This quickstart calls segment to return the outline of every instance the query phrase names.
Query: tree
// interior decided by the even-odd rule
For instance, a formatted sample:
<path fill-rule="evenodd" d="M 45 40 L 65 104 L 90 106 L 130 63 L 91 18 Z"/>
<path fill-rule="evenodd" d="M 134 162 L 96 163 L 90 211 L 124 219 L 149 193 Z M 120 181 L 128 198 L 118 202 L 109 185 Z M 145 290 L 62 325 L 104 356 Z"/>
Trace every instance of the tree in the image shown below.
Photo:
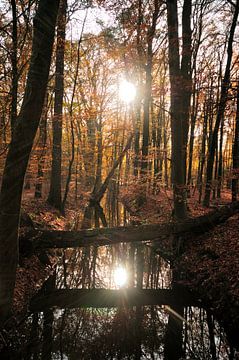
<path fill-rule="evenodd" d="M 239 162 L 239 82 L 238 80 L 237 89 L 237 98 L 236 119 L 235 130 L 233 148 L 233 170 L 234 172 L 232 182 L 232 201 L 236 201 L 237 200 L 238 188 L 238 182 Z"/>
<path fill-rule="evenodd" d="M 0 196 L 0 307 L 1 311 L 0 316 L 0 324 L 3 325 L 5 320 L 9 317 L 11 310 L 15 280 L 16 270 L 18 259 L 18 230 L 23 184 L 29 158 L 40 119 L 44 101 L 48 79 L 54 38 L 56 18 L 59 4 L 59 0 L 46 1 L 48 0 L 40 0 L 34 20 L 34 29 L 31 60 L 28 75 L 23 102 L 15 127 L 11 143 L 10 143 L 3 174 L 1 191 Z"/>
<path fill-rule="evenodd" d="M 48 199 L 48 203 L 52 205 L 57 209 L 62 210 L 61 189 L 61 171 L 62 139 L 62 121 L 63 105 L 64 83 L 64 63 L 65 41 L 66 16 L 67 4 L 67 0 L 61 0 L 60 2 L 58 18 L 57 23 L 57 38 L 56 57 L 55 80 L 55 87 L 54 91 L 55 95 L 54 106 L 54 114 L 52 123 L 53 131 L 52 161 L 51 179 L 50 184 L 50 189 Z"/>
<path fill-rule="evenodd" d="M 141 170 L 143 175 L 148 166 L 149 140 L 149 126 L 151 102 L 152 83 L 153 49 L 153 41 L 156 29 L 157 22 L 161 3 L 159 0 L 154 0 L 154 8 L 152 16 L 152 22 L 149 26 L 147 33 L 147 50 L 145 70 L 146 76 L 144 94 L 145 92 L 144 99 L 144 109 L 143 128 L 142 151 L 142 159 Z"/>
<path fill-rule="evenodd" d="M 174 197 L 174 210 L 176 218 L 182 219 L 187 216 L 186 195 L 186 153 L 188 132 L 189 114 L 189 110 L 191 94 L 191 30 L 190 26 L 191 12 L 191 0 L 184 0 L 182 19 L 182 31 L 183 39 L 181 64 L 180 61 L 179 40 L 178 29 L 178 17 L 177 0 L 169 0 L 167 4 L 168 42 L 169 40 L 169 63 L 171 102 L 171 124 L 172 158 L 172 178 Z"/>
<path fill-rule="evenodd" d="M 230 83 L 230 73 L 231 63 L 233 51 L 233 42 L 235 30 L 237 23 L 239 8 L 239 1 L 237 0 L 235 5 L 233 4 L 234 9 L 234 13 L 230 30 L 227 49 L 227 61 L 224 75 L 221 86 L 221 91 L 220 98 L 216 120 L 209 148 L 207 163 L 206 185 L 205 194 L 203 202 L 204 206 L 208 207 L 210 203 L 210 198 L 212 181 L 214 160 L 215 155 L 217 146 L 218 138 L 218 134 L 219 128 L 223 118 L 228 96 L 228 91 Z"/>
<path fill-rule="evenodd" d="M 17 55 L 18 43 L 17 22 L 17 9 L 16 2 L 15 0 L 11 0 L 12 14 L 12 18 L 13 22 L 12 27 L 12 50 L 11 54 L 12 70 L 12 87 L 11 114 L 11 130 L 12 134 L 13 134 L 15 122 L 16 122 L 17 114 L 17 103 L 18 81 L 18 72 Z"/>

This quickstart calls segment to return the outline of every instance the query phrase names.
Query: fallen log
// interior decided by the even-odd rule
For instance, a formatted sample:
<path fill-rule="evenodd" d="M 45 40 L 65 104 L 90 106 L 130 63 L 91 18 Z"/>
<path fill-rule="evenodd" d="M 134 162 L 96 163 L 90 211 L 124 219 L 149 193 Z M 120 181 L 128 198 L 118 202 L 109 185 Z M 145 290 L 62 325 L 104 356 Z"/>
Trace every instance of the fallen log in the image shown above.
<path fill-rule="evenodd" d="M 129 288 L 127 289 L 114 290 L 102 289 L 63 289 L 55 290 L 49 293 L 40 295 L 40 294 L 33 298 L 30 304 L 30 311 L 34 312 L 37 311 L 43 311 L 52 307 L 61 308 L 75 308 L 84 307 L 105 308 L 125 306 L 125 307 L 140 306 L 167 305 L 173 308 L 176 304 L 180 304 L 184 306 L 199 306 L 201 303 L 193 297 L 191 293 L 182 288 L 177 290 L 165 289 L 145 289 Z"/>
<path fill-rule="evenodd" d="M 89 246 L 94 245 L 101 246 L 106 245 L 110 245 L 122 242 L 126 243 L 130 242 L 159 241 L 173 235 L 176 236 L 185 236 L 191 234 L 195 236 L 207 232 L 215 226 L 226 221 L 231 216 L 239 210 L 239 202 L 233 202 L 207 214 L 196 218 L 191 218 L 183 222 L 173 222 L 165 224 L 154 224 L 124 227 L 104 228 L 75 231 L 39 231 L 35 233 L 32 245 L 34 250 L 49 248 L 72 248 Z"/>

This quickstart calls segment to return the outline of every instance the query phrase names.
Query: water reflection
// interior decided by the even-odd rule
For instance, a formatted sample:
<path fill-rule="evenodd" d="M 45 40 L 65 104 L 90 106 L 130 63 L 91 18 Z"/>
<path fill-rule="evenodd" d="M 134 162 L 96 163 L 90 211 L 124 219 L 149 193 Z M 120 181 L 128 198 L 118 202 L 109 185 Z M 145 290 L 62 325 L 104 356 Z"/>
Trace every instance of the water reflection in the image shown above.
<path fill-rule="evenodd" d="M 179 301 L 173 309 L 167 306 L 127 306 L 123 305 L 116 308 L 72 308 L 61 309 L 45 307 L 44 312 L 34 313 L 27 318 L 12 332 L 4 334 L 5 352 L 1 353 L 0 359 L 48 360 L 53 359 L 65 360 L 124 359 L 167 359 L 190 359 L 201 360 L 232 359 L 225 335 L 219 325 L 214 319 L 210 311 L 192 307 L 183 308 Z M 79 250 L 67 250 L 63 252 L 61 257 L 58 252 L 59 260 L 56 272 L 45 284 L 41 291 L 44 295 L 55 289 L 73 289 L 116 288 L 114 277 L 115 264 L 123 264 L 130 275 L 127 287 L 138 289 L 152 289 L 169 288 L 171 283 L 171 272 L 169 264 L 146 245 L 126 245 L 122 244 L 100 248 L 92 247 Z"/>
<path fill-rule="evenodd" d="M 151 307 L 98 309 L 69 309 L 49 311 L 37 314 L 33 314 L 15 331 L 15 338 L 6 339 L 14 344 L 5 356 L 1 353 L 1 359 L 27 359 L 42 360 L 53 359 L 66 360 L 123 359 L 168 359 L 165 355 L 165 345 L 168 323 L 168 312 L 164 307 L 152 306 Z M 202 309 L 188 307 L 185 311 L 185 321 L 183 326 L 182 347 L 183 359 L 207 360 L 212 359 L 229 359 L 229 349 L 226 344 L 225 337 L 221 328 L 212 318 L 214 338 L 212 342 L 206 311 Z M 15 343 L 18 337 L 18 345 Z"/>
<path fill-rule="evenodd" d="M 180 298 L 176 298 L 173 307 L 166 306 L 126 306 L 126 304 L 113 308 L 67 308 L 59 309 L 55 307 L 45 307 L 43 312 L 35 312 L 15 324 L 10 330 L 3 333 L 0 342 L 0 359 L 49 360 L 102 360 L 132 359 L 173 360 L 185 359 L 196 360 L 234 360 L 233 350 L 227 344 L 226 337 L 222 329 L 213 317 L 209 309 L 190 307 L 183 307 Z M 100 247 L 94 246 L 80 249 L 57 251 L 54 256 L 58 258 L 56 272 L 48 279 L 40 293 L 45 295 L 55 290 L 82 289 L 114 289 L 118 287 L 114 275 L 116 266 L 120 266 L 126 269 L 128 278 L 124 288 L 129 289 L 133 288 L 139 291 L 143 289 L 168 289 L 175 286 L 170 264 L 155 253 L 154 249 L 146 244 L 134 243 Z M 98 208 L 95 212 L 98 224 L 100 216 L 102 223 L 104 219 Z M 84 214 L 86 222 L 88 214 Z"/>
<path fill-rule="evenodd" d="M 81 249 L 68 249 L 63 251 L 60 258 L 58 253 L 59 260 L 57 268 L 57 288 L 116 288 L 114 276 L 115 268 L 118 266 L 125 268 L 128 276 L 127 285 L 129 287 L 137 286 L 147 288 L 166 288 L 170 286 L 171 280 L 171 273 L 169 263 L 165 261 L 149 246 L 140 244 L 116 244 L 118 245 L 99 247 L 93 246 Z"/>

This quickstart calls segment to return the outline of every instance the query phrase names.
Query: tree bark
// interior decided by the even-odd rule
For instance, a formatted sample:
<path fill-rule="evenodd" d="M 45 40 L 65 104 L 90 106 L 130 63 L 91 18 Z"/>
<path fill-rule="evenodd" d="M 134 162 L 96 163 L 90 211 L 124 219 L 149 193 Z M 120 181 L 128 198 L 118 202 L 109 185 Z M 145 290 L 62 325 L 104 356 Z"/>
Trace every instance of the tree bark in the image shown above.
<path fill-rule="evenodd" d="M 47 149 L 46 147 L 47 131 L 47 123 L 48 101 L 48 94 L 46 94 L 43 108 L 40 122 L 39 127 L 39 136 L 38 149 L 39 147 L 38 153 L 39 151 L 37 158 L 37 177 L 35 187 L 35 198 L 42 198 L 42 188 L 43 182 L 45 157 Z"/>
<path fill-rule="evenodd" d="M 18 43 L 18 39 L 17 18 L 17 9 L 16 2 L 15 0 L 11 0 L 12 14 L 12 49 L 11 54 L 12 72 L 11 93 L 11 134 L 13 135 L 15 123 L 16 123 L 17 115 L 17 108 L 18 86 L 18 61 L 17 57 Z"/>
<path fill-rule="evenodd" d="M 159 13 L 160 5 L 161 5 L 159 0 L 154 0 L 154 11 L 152 17 L 152 23 L 148 31 L 147 38 L 147 63 L 145 67 L 146 71 L 146 80 L 144 92 L 145 92 L 144 99 L 144 110 L 143 127 L 142 150 L 142 154 L 141 173 L 143 176 L 147 175 L 148 162 L 149 142 L 149 132 L 150 110 L 151 97 L 152 87 L 152 76 L 153 44 L 153 40 L 156 29 L 156 26 Z"/>
<path fill-rule="evenodd" d="M 182 23 L 183 35 L 182 58 L 180 68 L 179 42 L 178 27 L 178 19 L 177 0 L 169 0 L 167 4 L 168 42 L 169 40 L 169 66 L 171 93 L 171 124 L 172 158 L 172 176 L 174 199 L 174 214 L 177 219 L 184 219 L 187 217 L 186 194 L 186 152 L 188 131 L 189 107 L 191 92 L 191 31 L 190 27 L 191 9 L 191 0 L 184 0 L 183 15 Z"/>
<path fill-rule="evenodd" d="M 238 80 L 237 91 L 237 103 L 236 118 L 235 131 L 233 147 L 233 173 L 234 171 L 232 182 L 232 201 L 236 201 L 237 200 L 238 188 L 239 167 L 239 82 Z"/>
<path fill-rule="evenodd" d="M 230 70 L 233 51 L 233 42 L 235 30 L 237 23 L 239 8 L 239 0 L 237 0 L 235 6 L 234 14 L 231 26 L 227 50 L 227 62 L 224 76 L 221 87 L 221 92 L 218 110 L 217 116 L 213 132 L 209 150 L 207 162 L 206 186 L 205 190 L 205 194 L 204 198 L 203 203 L 205 207 L 209 207 L 212 183 L 213 167 L 216 148 L 218 137 L 218 132 L 224 113 L 226 105 L 228 95 L 228 91 L 230 83 Z"/>
<path fill-rule="evenodd" d="M 224 222 L 239 210 L 239 202 L 234 202 L 208 214 L 187 220 L 183 222 L 176 222 L 169 224 L 157 224 L 134 226 L 122 227 L 104 228 L 75 231 L 48 231 L 35 232 L 32 234 L 33 240 L 29 242 L 29 246 L 31 246 L 35 249 L 54 248 L 61 248 L 80 247 L 96 245 L 100 246 L 116 244 L 122 242 L 130 242 L 155 241 L 157 246 L 157 240 L 168 238 L 172 235 L 183 236 L 191 235 L 195 236 L 206 232 L 213 228 L 216 225 Z"/>
<path fill-rule="evenodd" d="M 52 154 L 52 164 L 50 185 L 50 189 L 47 202 L 57 209 L 61 211 L 62 210 L 61 191 L 61 180 L 62 144 L 62 125 L 63 105 L 64 83 L 64 63 L 65 41 L 66 17 L 67 4 L 67 0 L 60 0 L 59 11 L 57 23 L 57 35 L 56 56 L 55 79 L 55 87 L 54 92 L 55 96 L 54 105 L 54 114 L 52 122 L 53 137 Z"/>
<path fill-rule="evenodd" d="M 18 230 L 22 191 L 24 179 L 29 158 L 38 126 L 44 102 L 49 73 L 54 38 L 55 26 L 58 8 L 58 0 L 50 1 L 44 0 L 40 0 L 39 5 L 34 20 L 34 28 L 32 52 L 26 87 L 23 102 L 19 116 L 17 120 L 12 139 L 9 148 L 3 174 L 0 198 L 0 310 L 0 326 L 9 317 L 11 309 L 15 282 L 15 277 L 18 258 Z"/>

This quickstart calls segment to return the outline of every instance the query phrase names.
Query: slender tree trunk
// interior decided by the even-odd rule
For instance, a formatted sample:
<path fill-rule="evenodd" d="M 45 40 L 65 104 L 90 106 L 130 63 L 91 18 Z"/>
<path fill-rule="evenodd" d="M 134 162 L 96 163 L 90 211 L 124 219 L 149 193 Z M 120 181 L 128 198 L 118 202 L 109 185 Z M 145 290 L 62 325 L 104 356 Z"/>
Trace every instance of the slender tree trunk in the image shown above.
<path fill-rule="evenodd" d="M 94 185 L 95 170 L 95 166 L 96 138 L 96 118 L 98 114 L 97 114 L 93 111 L 95 117 L 93 118 L 89 118 L 87 121 L 87 141 L 86 148 L 84 152 L 84 161 L 86 177 L 86 190 L 91 192 Z"/>
<path fill-rule="evenodd" d="M 167 131 L 166 127 L 165 114 L 163 117 L 163 126 L 162 124 L 163 130 L 163 137 L 164 155 L 164 179 L 165 187 L 167 190 L 169 186 L 168 171 L 168 152 L 167 147 L 168 149 Z"/>
<path fill-rule="evenodd" d="M 1 311 L 0 316 L 0 326 L 9 317 L 12 305 L 13 293 L 15 282 L 16 269 L 18 260 L 18 230 L 22 191 L 26 170 L 34 139 L 39 123 L 44 102 L 49 73 L 55 30 L 55 26 L 59 2 L 56 0 L 49 1 L 45 0 L 40 0 L 34 20 L 34 31 L 33 38 L 32 53 L 24 97 L 20 113 L 17 121 L 9 148 L 3 174 L 0 198 L 0 307 Z"/>
<path fill-rule="evenodd" d="M 141 107 L 140 100 L 138 99 L 136 99 L 136 103 L 135 118 L 136 116 L 134 131 L 134 157 L 135 155 L 134 162 L 134 176 L 138 177 L 139 167 L 140 148 L 140 132 L 141 114 Z"/>
<path fill-rule="evenodd" d="M 103 183 L 99 189 L 94 189 L 91 196 L 91 202 L 93 203 L 97 202 L 99 204 L 102 199 L 108 187 L 110 179 L 111 179 L 116 169 L 121 163 L 125 155 L 131 146 L 132 138 L 133 140 L 133 135 L 132 135 L 129 137 L 124 149 L 122 151 L 118 158 L 119 159 L 116 159 L 112 167 Z"/>
<path fill-rule="evenodd" d="M 217 360 L 216 346 L 215 342 L 214 331 L 214 324 L 213 320 L 212 315 L 209 310 L 208 312 L 207 310 L 207 320 L 209 335 L 210 344 L 211 358 L 213 360 Z"/>
<path fill-rule="evenodd" d="M 72 94 L 69 111 L 70 120 L 71 134 L 71 157 L 69 163 L 68 172 L 66 181 L 65 190 L 62 203 L 61 208 L 63 215 L 65 211 L 65 207 L 69 190 L 71 180 L 72 172 L 73 165 L 75 156 L 75 137 L 74 130 L 73 109 L 75 95 L 78 77 L 79 73 L 80 61 L 80 48 L 84 29 L 87 16 L 87 12 L 86 12 L 81 31 L 81 34 L 78 42 L 77 51 L 77 57 L 76 70 L 75 74 L 73 87 Z"/>
<path fill-rule="evenodd" d="M 207 135 L 208 119 L 208 107 L 205 105 L 203 106 L 207 108 L 205 109 L 204 110 L 203 131 L 202 138 L 202 142 L 200 156 L 198 173 L 198 177 L 197 182 L 199 194 L 199 203 L 201 203 L 202 193 L 203 176 L 204 168 L 206 157 L 205 150 L 206 152 L 206 139 Z"/>
<path fill-rule="evenodd" d="M 17 108 L 18 86 L 18 62 L 17 58 L 18 42 L 17 20 L 17 11 L 16 2 L 15 0 L 11 0 L 12 14 L 12 49 L 11 53 L 12 73 L 11 94 L 11 130 L 12 136 L 14 131 L 14 127 L 16 123 L 17 115 Z"/>
<path fill-rule="evenodd" d="M 96 171 L 95 182 L 93 192 L 97 192 L 101 186 L 102 184 L 102 169 L 103 153 L 102 134 L 102 120 L 100 115 L 99 121 L 97 125 L 97 166 Z"/>
<path fill-rule="evenodd" d="M 194 134 L 196 122 L 198 107 L 198 96 L 196 93 L 196 87 L 194 83 L 193 97 L 193 101 L 191 118 L 190 137 L 189 146 L 189 150 L 188 169 L 187 183 L 188 191 L 188 196 L 190 196 L 190 187 L 192 184 L 192 168 L 193 158 L 194 138 Z"/>
<path fill-rule="evenodd" d="M 219 148 L 219 152 L 218 156 L 219 156 L 218 162 L 218 166 L 217 183 L 217 198 L 221 198 L 222 181 L 223 171 L 223 142 L 224 118 L 223 118 L 221 122 L 220 135 Z"/>
<path fill-rule="evenodd" d="M 147 38 L 147 57 L 146 72 L 146 76 L 144 102 L 144 108 L 143 129 L 142 150 L 142 154 L 141 173 L 143 176 L 147 175 L 148 162 L 149 144 L 149 132 L 150 110 L 151 97 L 152 87 L 152 71 L 153 49 L 153 40 L 155 33 L 158 16 L 159 14 L 160 4 L 159 0 L 154 0 L 154 10 L 152 18 L 152 23 L 148 31 Z"/>
<path fill-rule="evenodd" d="M 48 97 L 46 93 L 46 95 L 45 102 L 39 126 L 39 144 L 38 142 L 39 153 L 37 161 L 38 167 L 37 172 L 37 176 L 35 188 L 35 198 L 42 198 L 42 194 L 43 174 L 44 176 L 43 170 L 45 161 L 46 149 L 47 126 L 47 122 L 48 102 Z"/>
<path fill-rule="evenodd" d="M 204 199 L 202 204 L 206 207 L 209 207 L 212 183 L 213 167 L 217 141 L 218 137 L 218 132 L 221 121 L 223 117 L 226 105 L 228 95 L 228 91 L 230 82 L 230 71 L 233 49 L 233 41 L 235 30 L 237 23 L 239 8 L 239 0 L 237 0 L 235 6 L 234 14 L 231 26 L 229 40 L 228 39 L 227 58 L 227 62 L 224 77 L 222 81 L 220 98 L 217 116 L 213 132 L 208 155 L 207 163 L 206 186 Z"/>
<path fill-rule="evenodd" d="M 232 189 L 232 201 L 236 201 L 237 200 L 238 188 L 239 168 L 239 82 L 238 80 L 237 91 L 237 102 L 236 119 L 235 130 L 233 148 L 233 170 Z"/>
<path fill-rule="evenodd" d="M 54 108 L 54 114 L 52 123 L 53 131 L 52 163 L 51 177 L 50 184 L 50 189 L 47 202 L 56 208 L 61 211 L 62 210 L 61 191 L 61 180 L 62 144 L 62 121 L 63 105 L 64 83 L 64 64 L 65 42 L 66 16 L 67 0 L 60 0 L 59 12 L 58 16 L 57 25 L 57 38 L 56 57 L 55 80 L 55 87 L 54 91 L 55 95 Z"/>
<path fill-rule="evenodd" d="M 217 141 L 215 152 L 215 156 L 214 173 L 214 178 L 213 176 L 214 183 L 212 185 L 213 192 L 213 196 L 212 197 L 214 201 L 216 198 L 216 191 L 217 183 L 218 167 L 218 143 Z"/>
<path fill-rule="evenodd" d="M 41 359 L 44 360 L 50 360 L 52 359 L 53 339 L 53 331 L 54 313 L 54 309 L 50 308 L 47 308 L 43 313 L 43 333 L 42 348 Z M 54 291 L 55 290 L 56 278 L 56 274 L 54 271 L 54 274 L 48 278 L 48 279 L 44 285 L 44 290 L 46 293 L 50 293 Z"/>

